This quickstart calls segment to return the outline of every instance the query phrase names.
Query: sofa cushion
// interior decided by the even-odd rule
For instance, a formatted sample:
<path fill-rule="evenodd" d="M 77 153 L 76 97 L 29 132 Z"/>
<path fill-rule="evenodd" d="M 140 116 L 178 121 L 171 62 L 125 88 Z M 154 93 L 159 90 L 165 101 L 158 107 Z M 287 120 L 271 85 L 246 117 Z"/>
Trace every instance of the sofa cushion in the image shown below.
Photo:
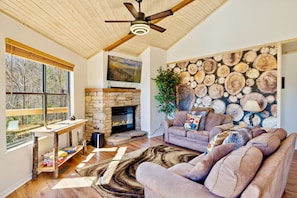
<path fill-rule="evenodd" d="M 230 143 L 234 143 L 236 144 L 235 149 L 237 149 L 242 146 L 243 146 L 250 140 L 252 135 L 250 134 L 252 133 L 250 129 L 246 128 L 240 128 L 239 130 L 233 131 L 224 139 L 223 144 Z"/>
<path fill-rule="evenodd" d="M 237 197 L 245 188 L 253 178 L 261 164 L 263 158 L 263 154 L 259 149 L 255 147 L 251 147 L 243 146 L 223 158 L 216 163 L 211 170 L 205 181 L 205 186 L 213 193 L 219 196 L 224 197 Z"/>
<path fill-rule="evenodd" d="M 187 176 L 189 172 L 193 167 L 194 166 L 188 163 L 179 163 L 167 169 L 170 171 L 178 175 L 185 177 L 187 177 Z"/>
<path fill-rule="evenodd" d="M 169 134 L 173 134 L 179 136 L 184 136 L 185 138 L 186 134 L 186 131 L 183 126 L 173 126 L 168 128 L 168 132 Z"/>
<path fill-rule="evenodd" d="M 274 133 L 265 133 L 252 139 L 247 143 L 247 146 L 254 146 L 260 149 L 265 157 L 273 153 L 279 146 L 281 141 L 280 140 L 278 136 L 274 135 Z"/>
<path fill-rule="evenodd" d="M 262 134 L 268 132 L 266 130 L 258 126 L 257 126 L 253 128 L 252 129 L 252 138 L 254 138 Z"/>
<path fill-rule="evenodd" d="M 198 130 L 204 130 L 205 128 L 205 124 L 206 118 L 210 110 L 205 110 L 201 111 L 191 111 L 191 114 L 197 115 L 201 115 L 201 118 Z"/>
<path fill-rule="evenodd" d="M 217 114 L 212 112 L 209 112 L 206 118 L 205 126 L 205 130 L 209 131 L 214 127 L 220 125 L 221 125 L 225 118 L 225 116 L 221 114 Z"/>
<path fill-rule="evenodd" d="M 173 126 L 184 126 L 184 124 L 186 121 L 186 115 L 189 113 L 186 111 L 179 111 L 175 113 L 175 117 L 173 121 Z"/>
<path fill-rule="evenodd" d="M 197 130 L 199 126 L 200 121 L 202 117 L 203 116 L 199 115 L 187 114 L 186 118 L 187 118 L 185 123 L 184 126 L 186 130 Z"/>
<path fill-rule="evenodd" d="M 219 160 L 223 157 L 225 156 L 233 150 L 235 145 L 234 143 L 230 143 L 230 144 L 219 145 L 212 150 L 212 152 L 203 155 L 203 157 L 199 158 L 199 161 L 197 161 L 196 165 L 189 170 L 187 177 L 192 180 L 195 181 L 201 181 L 206 178 L 213 165 Z"/>
<path fill-rule="evenodd" d="M 273 129 L 269 129 L 268 132 L 271 133 L 272 133 L 278 137 L 279 137 L 279 138 L 281 141 L 285 139 L 287 135 L 286 129 L 285 131 L 283 128 L 271 128 Z"/>
<path fill-rule="evenodd" d="M 195 139 L 207 142 L 209 141 L 209 132 L 207 131 L 202 131 L 191 130 L 187 131 L 186 135 L 188 138 Z"/>
<path fill-rule="evenodd" d="M 207 148 L 207 153 L 211 152 L 214 147 L 219 145 L 223 143 L 224 139 L 232 132 L 228 131 L 225 131 L 223 132 L 218 134 L 213 137 L 209 142 Z"/>

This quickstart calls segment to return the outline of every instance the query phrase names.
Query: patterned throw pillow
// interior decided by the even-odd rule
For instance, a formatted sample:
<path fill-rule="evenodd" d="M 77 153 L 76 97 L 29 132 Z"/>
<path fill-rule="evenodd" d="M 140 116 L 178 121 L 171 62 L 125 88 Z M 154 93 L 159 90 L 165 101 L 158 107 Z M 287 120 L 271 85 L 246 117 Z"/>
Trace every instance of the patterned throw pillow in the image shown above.
<path fill-rule="evenodd" d="M 185 129 L 188 130 L 197 130 L 199 126 L 200 121 L 202 116 L 201 115 L 197 115 L 187 114 L 187 119 L 185 124 L 184 125 Z"/>
<path fill-rule="evenodd" d="M 224 131 L 224 132 L 218 134 L 213 137 L 208 144 L 207 149 L 207 153 L 211 152 L 215 146 L 222 144 L 222 143 L 227 136 L 230 136 L 228 135 L 232 132 L 228 131 Z"/>

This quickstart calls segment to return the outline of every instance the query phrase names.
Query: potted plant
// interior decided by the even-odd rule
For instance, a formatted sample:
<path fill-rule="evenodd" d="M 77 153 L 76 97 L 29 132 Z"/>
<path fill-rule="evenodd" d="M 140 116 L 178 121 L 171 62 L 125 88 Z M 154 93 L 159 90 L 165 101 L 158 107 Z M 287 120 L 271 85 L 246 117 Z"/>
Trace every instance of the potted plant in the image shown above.
<path fill-rule="evenodd" d="M 163 70 L 161 67 L 157 70 L 158 74 L 155 79 L 154 77 L 153 79 L 156 83 L 156 85 L 159 91 L 155 98 L 159 103 L 158 108 L 159 108 L 159 112 L 164 112 L 168 118 L 172 117 L 173 114 L 176 110 L 176 87 L 179 82 L 179 76 L 171 70 Z"/>

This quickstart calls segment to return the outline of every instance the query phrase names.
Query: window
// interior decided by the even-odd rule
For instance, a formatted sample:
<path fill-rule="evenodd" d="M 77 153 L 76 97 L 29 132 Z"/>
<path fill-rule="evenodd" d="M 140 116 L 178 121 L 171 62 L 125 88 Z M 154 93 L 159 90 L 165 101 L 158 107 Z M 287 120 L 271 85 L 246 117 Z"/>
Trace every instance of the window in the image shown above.
<path fill-rule="evenodd" d="M 6 43 L 6 99 L 6 135 L 7 149 L 31 140 L 32 140 L 32 134 L 30 134 L 29 130 L 39 127 L 45 124 L 45 121 L 48 124 L 67 119 L 69 115 L 70 100 L 69 83 L 69 69 L 64 70 L 67 67 L 60 67 L 61 62 L 57 58 L 53 61 L 46 58 L 50 57 L 52 60 L 53 57 L 34 49 L 11 40 L 7 40 Z M 33 57 L 39 57 L 44 56 L 40 59 Z"/>

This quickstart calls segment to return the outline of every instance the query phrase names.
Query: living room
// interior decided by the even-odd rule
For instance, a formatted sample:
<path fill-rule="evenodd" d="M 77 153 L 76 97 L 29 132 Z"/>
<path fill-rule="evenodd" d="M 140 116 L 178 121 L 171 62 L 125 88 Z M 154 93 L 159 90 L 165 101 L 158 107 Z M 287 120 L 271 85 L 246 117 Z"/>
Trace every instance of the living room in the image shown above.
<path fill-rule="evenodd" d="M 272 43 L 282 42 L 297 38 L 296 15 L 295 9 L 297 5 L 294 0 L 278 1 L 258 1 L 230 0 L 185 36 L 168 50 L 160 49 L 152 46 L 147 49 L 138 57 L 110 52 L 112 54 L 128 58 L 139 59 L 143 61 L 142 79 L 140 84 L 134 85 L 137 89 L 141 89 L 141 102 L 147 105 L 142 105 L 141 113 L 141 129 L 150 133 L 158 129 L 164 115 L 157 112 L 154 96 L 157 90 L 151 78 L 157 75 L 158 66 L 166 67 L 167 63 L 193 58 L 200 57 Z M 0 18 L 1 29 L 0 34 L 1 55 L 5 55 L 5 38 L 11 38 L 68 61 L 74 64 L 75 68 L 70 80 L 73 88 L 71 92 L 71 105 L 72 113 L 78 118 L 85 118 L 85 88 L 95 87 L 100 88 L 107 88 L 106 73 L 106 58 L 107 52 L 100 52 L 92 57 L 87 59 L 46 38 L 40 34 L 1 13 Z M 6 150 L 6 133 L 0 133 L 0 157 L 2 170 L 8 170 L 0 172 L 0 197 L 5 196 L 31 179 L 32 161 L 32 142 L 27 144 L 20 148 Z M 278 77 L 285 77 L 285 89 L 279 89 L 280 94 L 278 124 L 286 129 L 289 133 L 297 130 L 296 122 L 291 122 L 297 106 L 293 100 L 296 96 L 295 86 L 297 79 L 293 67 L 297 62 L 295 49 L 293 53 L 285 54 L 281 57 L 282 66 L 279 70 Z M 5 110 L 5 95 L 3 91 L 0 98 L 2 118 L 0 121 L 1 131 L 6 131 Z M 6 90 L 5 73 L 5 60 L 1 58 L 0 86 L 2 90 Z M 50 140 L 44 139 L 40 141 L 41 150 L 47 150 L 51 145 Z M 115 83 L 113 86 L 122 86 Z"/>

